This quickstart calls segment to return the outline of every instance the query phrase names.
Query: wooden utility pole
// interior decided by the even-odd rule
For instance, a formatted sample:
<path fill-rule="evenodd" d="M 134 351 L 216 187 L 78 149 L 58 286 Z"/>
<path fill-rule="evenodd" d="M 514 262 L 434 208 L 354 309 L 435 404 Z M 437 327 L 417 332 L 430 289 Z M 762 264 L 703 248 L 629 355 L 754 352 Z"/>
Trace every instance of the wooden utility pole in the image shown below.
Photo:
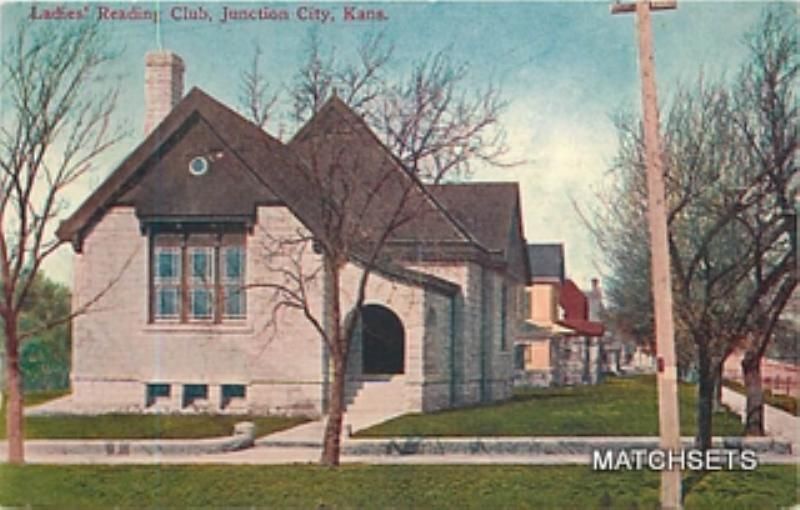
<path fill-rule="evenodd" d="M 675 9 L 676 1 L 658 2 L 639 0 L 634 4 L 613 4 L 611 10 L 613 14 L 636 12 L 638 24 L 639 62 L 641 76 L 645 150 L 646 156 L 651 255 L 652 287 L 656 335 L 660 445 L 662 449 L 677 452 L 681 449 L 676 360 L 675 352 L 670 263 L 667 232 L 667 213 L 662 154 L 660 141 L 651 24 L 651 10 Z M 681 473 L 679 469 L 665 470 L 661 473 L 661 505 L 663 509 L 681 509 Z"/>

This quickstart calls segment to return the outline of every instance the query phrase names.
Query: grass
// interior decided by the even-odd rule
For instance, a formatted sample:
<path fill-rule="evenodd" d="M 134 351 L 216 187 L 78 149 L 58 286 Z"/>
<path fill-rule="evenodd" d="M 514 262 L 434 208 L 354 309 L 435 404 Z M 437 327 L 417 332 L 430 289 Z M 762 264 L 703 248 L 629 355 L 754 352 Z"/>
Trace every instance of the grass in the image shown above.
<path fill-rule="evenodd" d="M 599 385 L 593 385 L 555 388 L 527 389 L 520 392 L 507 402 L 426 414 L 411 414 L 402 416 L 357 433 L 358 437 L 415 436 L 568 436 L 613 435 L 653 436 L 659 434 L 655 376 L 640 376 L 627 378 L 611 378 Z M 680 400 L 681 433 L 687 436 L 695 436 L 696 386 L 681 383 L 679 391 Z M 739 416 L 730 412 L 714 414 L 714 435 L 732 436 L 741 435 L 742 427 Z"/>
<path fill-rule="evenodd" d="M 773 394 L 771 390 L 765 390 L 763 393 L 765 403 L 777 408 L 781 409 L 795 416 L 800 415 L 800 399 L 788 395 L 780 394 L 782 395 Z M 746 389 L 744 385 L 735 381 L 725 379 L 724 385 L 741 394 L 746 395 Z"/>
<path fill-rule="evenodd" d="M 94 416 L 38 416 L 25 418 L 25 438 L 30 439 L 189 439 L 227 436 L 232 434 L 235 423 L 243 421 L 251 421 L 255 423 L 257 437 L 295 426 L 306 421 L 304 418 L 296 418 L 269 416 L 214 415 L 207 414 L 193 415 L 175 415 L 169 414 L 155 415 L 106 414 Z M 62 390 L 54 392 L 38 392 L 25 395 L 25 406 L 32 406 L 68 394 Z M 6 419 L 0 419 L 0 440 L 6 437 Z M 5 399 L 0 414 L 5 418 Z"/>
<path fill-rule="evenodd" d="M 67 389 L 60 390 L 53 390 L 29 392 L 24 394 L 24 404 L 26 407 L 33 406 L 44 403 L 48 401 L 68 395 L 70 391 Z"/>
<path fill-rule="evenodd" d="M 60 466 L 37 465 L 16 466 L 0 465 L 0 505 L 19 507 L 27 505 L 76 508 L 233 507 L 248 507 L 293 509 L 406 508 L 470 509 L 501 508 L 610 508 L 633 509 L 658 508 L 659 475 L 651 471 L 595 472 L 584 466 L 380 466 L 348 465 L 334 470 L 313 466 Z M 685 509 L 766 509 L 788 507 L 797 501 L 795 466 L 766 466 L 751 472 L 711 472 L 694 482 L 685 497 Z"/>

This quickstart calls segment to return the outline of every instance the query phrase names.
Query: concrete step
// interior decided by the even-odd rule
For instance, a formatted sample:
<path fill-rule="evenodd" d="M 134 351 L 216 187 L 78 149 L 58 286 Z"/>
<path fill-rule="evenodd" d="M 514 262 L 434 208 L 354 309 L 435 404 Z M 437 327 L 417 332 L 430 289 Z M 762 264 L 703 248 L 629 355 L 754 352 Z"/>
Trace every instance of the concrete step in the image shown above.
<path fill-rule="evenodd" d="M 352 414 L 368 414 L 377 416 L 402 414 L 405 407 L 405 378 L 401 376 L 391 376 L 384 378 L 379 378 L 372 380 L 363 380 L 358 383 L 360 387 L 353 397 L 347 401 L 347 413 Z"/>

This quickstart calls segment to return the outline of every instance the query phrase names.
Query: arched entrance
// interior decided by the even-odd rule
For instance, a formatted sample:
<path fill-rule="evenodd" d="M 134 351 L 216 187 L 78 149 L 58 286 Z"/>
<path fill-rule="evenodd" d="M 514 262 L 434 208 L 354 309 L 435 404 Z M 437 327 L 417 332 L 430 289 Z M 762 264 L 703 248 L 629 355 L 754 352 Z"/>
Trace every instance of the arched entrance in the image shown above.
<path fill-rule="evenodd" d="M 397 315 L 388 308 L 381 305 L 372 304 L 361 307 L 361 319 L 362 357 L 363 363 L 362 370 L 364 374 L 404 374 L 405 334 L 403 324 Z"/>

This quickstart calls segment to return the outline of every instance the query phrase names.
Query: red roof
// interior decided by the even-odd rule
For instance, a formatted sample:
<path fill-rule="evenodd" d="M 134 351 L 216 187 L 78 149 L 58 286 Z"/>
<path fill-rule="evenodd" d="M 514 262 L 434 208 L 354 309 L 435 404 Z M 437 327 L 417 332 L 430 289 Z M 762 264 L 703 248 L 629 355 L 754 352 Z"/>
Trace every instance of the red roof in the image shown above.
<path fill-rule="evenodd" d="M 561 286 L 559 302 L 564 311 L 564 319 L 556 323 L 574 330 L 579 334 L 586 336 L 602 336 L 604 333 L 604 326 L 601 322 L 588 321 L 588 315 L 589 309 L 588 304 L 588 300 L 586 296 L 571 279 L 567 279 Z"/>
<path fill-rule="evenodd" d="M 586 297 L 580 289 L 575 284 L 571 279 L 567 279 L 561 286 L 559 296 L 559 303 L 564 311 L 564 318 L 570 320 L 588 320 L 588 301 Z"/>
<path fill-rule="evenodd" d="M 578 335 L 587 336 L 602 336 L 604 333 L 604 326 L 602 323 L 578 319 L 565 319 L 563 320 L 557 321 L 557 324 L 575 330 Z"/>

